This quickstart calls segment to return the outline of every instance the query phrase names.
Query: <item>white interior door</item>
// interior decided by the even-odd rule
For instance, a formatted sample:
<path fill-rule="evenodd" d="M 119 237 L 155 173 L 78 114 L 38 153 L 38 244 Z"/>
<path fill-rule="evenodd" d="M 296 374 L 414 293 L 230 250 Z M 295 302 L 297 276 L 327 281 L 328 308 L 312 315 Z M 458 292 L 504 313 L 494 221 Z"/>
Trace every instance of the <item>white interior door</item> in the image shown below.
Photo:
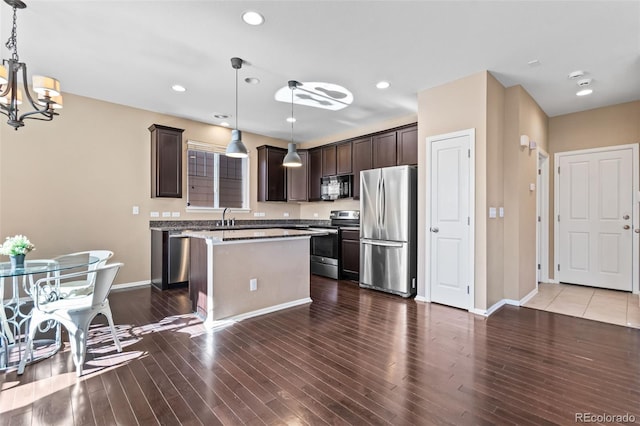
<path fill-rule="evenodd" d="M 632 291 L 633 219 L 633 152 L 631 148 L 572 154 L 568 153 L 559 155 L 558 193 L 559 260 L 558 269 L 559 281 L 564 282 L 627 291 Z"/>
<path fill-rule="evenodd" d="M 471 308 L 469 289 L 472 271 L 470 265 L 470 231 L 471 227 L 470 206 L 470 134 L 463 134 L 459 136 L 432 141 L 430 145 L 430 256 L 430 285 L 431 301 L 465 309 Z"/>

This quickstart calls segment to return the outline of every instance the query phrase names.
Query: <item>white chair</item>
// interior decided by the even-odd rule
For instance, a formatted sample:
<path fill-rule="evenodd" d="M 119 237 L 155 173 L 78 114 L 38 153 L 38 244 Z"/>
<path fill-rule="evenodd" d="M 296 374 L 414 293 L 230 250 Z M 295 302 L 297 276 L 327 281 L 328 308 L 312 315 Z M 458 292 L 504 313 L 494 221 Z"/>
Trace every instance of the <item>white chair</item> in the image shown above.
<path fill-rule="evenodd" d="M 92 250 L 68 254 L 64 257 L 73 256 L 80 256 L 84 255 L 90 257 L 95 257 L 99 259 L 99 261 L 88 266 L 88 272 L 92 272 L 87 275 L 87 279 L 64 282 L 60 282 L 59 289 L 59 294 L 60 298 L 65 298 L 82 295 L 87 295 L 95 281 L 95 274 L 91 273 L 96 269 L 104 266 L 114 253 L 108 250 Z"/>
<path fill-rule="evenodd" d="M 92 271 L 86 271 L 53 277 L 43 278 L 36 282 L 33 296 L 34 304 L 27 337 L 25 356 L 21 360 L 18 370 L 18 374 L 23 374 L 28 355 L 33 353 L 33 340 L 39 324 L 45 321 L 52 320 L 60 322 L 68 331 L 72 355 L 76 368 L 77 376 L 81 376 L 85 357 L 87 336 L 91 322 L 99 314 L 103 314 L 107 319 L 118 352 L 123 351 L 117 337 L 108 300 L 108 296 L 115 277 L 122 263 L 114 263 L 97 268 Z M 50 287 L 56 285 L 57 279 L 61 284 L 66 280 L 84 277 L 89 280 L 88 274 L 95 274 L 89 294 L 50 301 L 46 300 Z"/>

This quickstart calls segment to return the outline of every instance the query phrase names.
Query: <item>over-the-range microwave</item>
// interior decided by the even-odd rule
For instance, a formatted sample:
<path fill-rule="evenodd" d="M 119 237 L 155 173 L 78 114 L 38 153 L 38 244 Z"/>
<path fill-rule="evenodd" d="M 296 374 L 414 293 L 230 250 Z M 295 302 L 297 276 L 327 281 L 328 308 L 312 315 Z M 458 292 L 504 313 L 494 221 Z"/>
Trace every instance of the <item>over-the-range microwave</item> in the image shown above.
<path fill-rule="evenodd" d="M 348 198 L 352 197 L 352 175 L 338 175 L 340 176 L 323 177 L 321 181 L 321 200 L 334 200 L 342 198 Z"/>

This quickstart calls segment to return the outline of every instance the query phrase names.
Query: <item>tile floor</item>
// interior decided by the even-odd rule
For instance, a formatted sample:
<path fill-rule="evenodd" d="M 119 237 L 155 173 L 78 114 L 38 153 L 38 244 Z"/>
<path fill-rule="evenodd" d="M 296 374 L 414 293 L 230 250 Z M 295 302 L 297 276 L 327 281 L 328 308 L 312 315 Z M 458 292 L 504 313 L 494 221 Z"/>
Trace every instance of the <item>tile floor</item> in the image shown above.
<path fill-rule="evenodd" d="M 522 306 L 588 319 L 636 328 L 640 328 L 640 309 L 638 295 L 625 292 L 595 288 L 576 285 L 539 283 L 538 293 Z"/>

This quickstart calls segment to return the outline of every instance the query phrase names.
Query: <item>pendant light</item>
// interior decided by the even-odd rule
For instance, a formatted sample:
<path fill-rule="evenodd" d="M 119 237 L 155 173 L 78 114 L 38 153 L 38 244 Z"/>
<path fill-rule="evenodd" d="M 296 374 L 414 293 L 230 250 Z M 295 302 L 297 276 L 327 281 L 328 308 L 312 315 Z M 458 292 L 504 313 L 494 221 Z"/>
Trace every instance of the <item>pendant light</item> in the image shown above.
<path fill-rule="evenodd" d="M 236 107 L 235 114 L 235 129 L 231 133 L 231 140 L 227 146 L 226 151 L 226 156 L 237 158 L 244 158 L 248 157 L 248 152 L 246 147 L 243 143 L 241 137 L 241 132 L 238 128 L 238 69 L 242 68 L 243 60 L 240 58 L 235 57 L 230 59 L 232 66 L 236 71 L 235 87 L 235 103 Z"/>
<path fill-rule="evenodd" d="M 283 166 L 288 167 L 302 167 L 302 162 L 301 158 L 297 152 L 293 137 L 293 128 L 295 120 L 293 112 L 294 98 L 293 91 L 297 88 L 300 83 L 291 79 L 288 83 L 288 85 L 291 90 L 291 141 L 288 145 L 288 152 L 285 157 L 283 161 Z"/>

